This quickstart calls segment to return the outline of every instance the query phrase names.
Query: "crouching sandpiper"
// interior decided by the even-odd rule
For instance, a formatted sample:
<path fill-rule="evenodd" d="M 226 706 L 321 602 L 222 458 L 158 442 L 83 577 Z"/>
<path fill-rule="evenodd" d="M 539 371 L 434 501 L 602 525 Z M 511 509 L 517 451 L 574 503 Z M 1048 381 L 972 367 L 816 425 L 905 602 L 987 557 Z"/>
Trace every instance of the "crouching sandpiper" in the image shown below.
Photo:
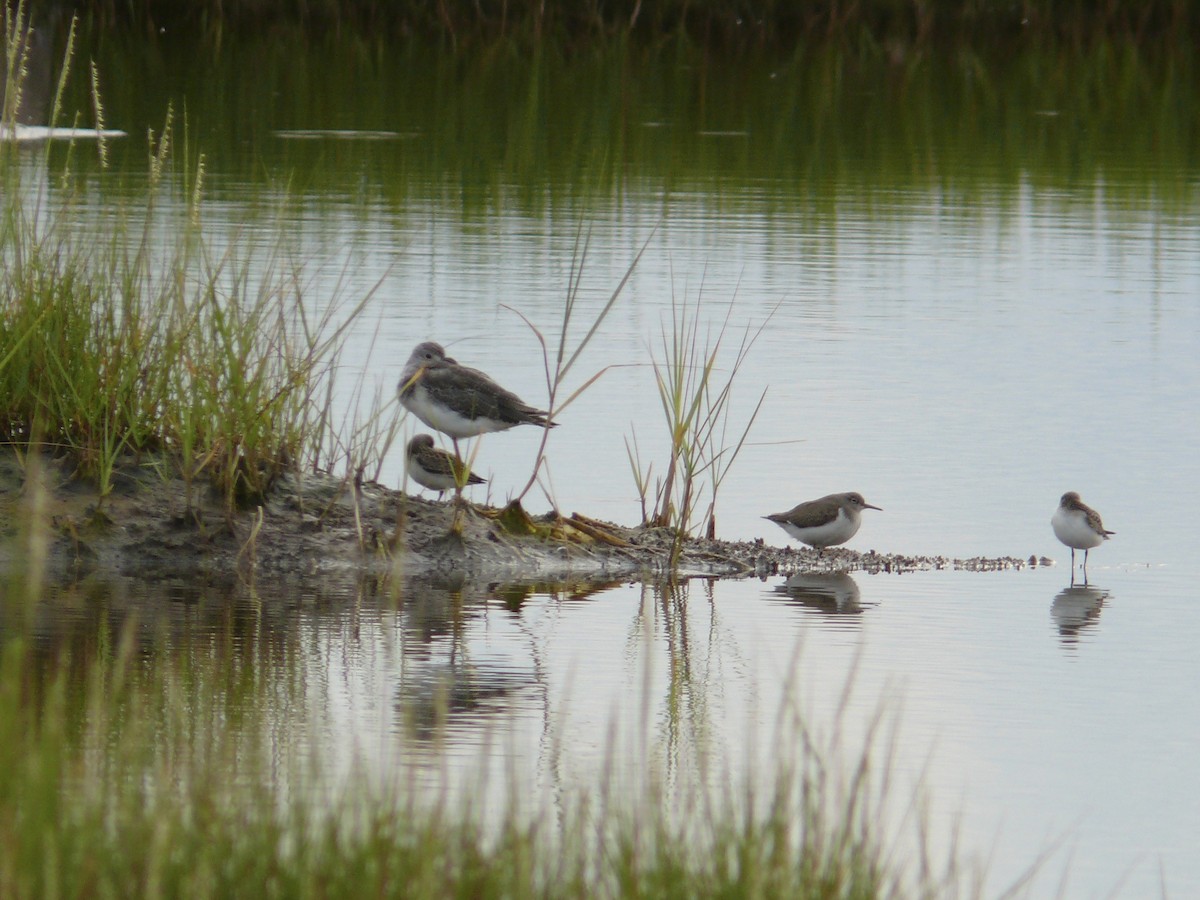
<path fill-rule="evenodd" d="M 861 512 L 865 509 L 882 509 L 866 502 L 863 496 L 856 492 L 835 493 L 815 500 L 801 503 L 787 512 L 776 513 L 764 517 L 777 524 L 792 537 L 812 547 L 820 549 L 845 543 L 857 533 L 861 524 Z"/>
<path fill-rule="evenodd" d="M 428 434 L 417 434 L 409 442 L 406 449 L 406 470 L 409 477 L 422 487 L 439 492 L 439 500 L 446 490 L 454 490 L 458 495 L 463 487 L 485 483 L 485 479 L 470 471 L 465 462 L 434 446 L 434 438 Z"/>

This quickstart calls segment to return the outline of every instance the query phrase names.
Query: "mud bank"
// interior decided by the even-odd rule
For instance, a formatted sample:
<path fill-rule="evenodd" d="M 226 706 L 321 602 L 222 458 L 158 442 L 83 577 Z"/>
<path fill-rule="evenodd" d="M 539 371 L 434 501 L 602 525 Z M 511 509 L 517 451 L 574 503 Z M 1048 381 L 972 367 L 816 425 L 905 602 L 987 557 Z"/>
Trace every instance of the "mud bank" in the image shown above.
<path fill-rule="evenodd" d="M 95 486 L 74 477 L 74 465 L 63 459 L 22 460 L 11 453 L 0 458 L 0 515 L 3 521 L 0 564 L 7 570 L 44 555 L 47 574 L 54 580 L 107 575 L 145 579 L 203 578 L 210 581 L 278 577 L 333 577 L 351 572 L 402 572 L 405 576 L 515 582 L 547 582 L 561 580 L 661 579 L 671 573 L 672 534 L 668 530 L 621 526 L 576 515 L 514 519 L 500 510 L 435 502 L 370 483 L 361 485 L 327 475 L 288 475 L 279 479 L 263 505 L 228 517 L 208 487 L 194 483 L 189 501 L 187 485 L 154 463 L 129 464 L 115 474 L 113 491 L 100 503 Z M 681 576 L 733 577 L 818 572 L 897 572 L 946 569 L 985 571 L 1051 564 L 1051 560 L 1005 556 L 967 559 L 863 553 L 842 549 L 815 551 L 756 542 L 685 540 L 674 570 Z"/>

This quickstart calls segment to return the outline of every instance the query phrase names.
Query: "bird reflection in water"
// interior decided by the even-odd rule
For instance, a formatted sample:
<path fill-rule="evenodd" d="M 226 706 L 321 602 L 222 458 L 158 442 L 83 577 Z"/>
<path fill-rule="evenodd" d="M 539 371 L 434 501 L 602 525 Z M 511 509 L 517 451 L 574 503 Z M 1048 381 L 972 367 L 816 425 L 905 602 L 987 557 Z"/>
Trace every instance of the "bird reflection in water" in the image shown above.
<path fill-rule="evenodd" d="M 1104 602 L 1111 595 L 1108 590 L 1084 584 L 1078 585 L 1073 584 L 1057 593 L 1051 605 L 1051 614 L 1063 646 L 1078 646 L 1081 631 L 1094 625 L 1098 622 Z"/>
<path fill-rule="evenodd" d="M 858 615 L 863 610 L 859 588 L 852 575 L 844 573 L 799 573 L 791 575 L 782 584 L 775 586 L 775 592 L 805 609 L 830 616 Z"/>

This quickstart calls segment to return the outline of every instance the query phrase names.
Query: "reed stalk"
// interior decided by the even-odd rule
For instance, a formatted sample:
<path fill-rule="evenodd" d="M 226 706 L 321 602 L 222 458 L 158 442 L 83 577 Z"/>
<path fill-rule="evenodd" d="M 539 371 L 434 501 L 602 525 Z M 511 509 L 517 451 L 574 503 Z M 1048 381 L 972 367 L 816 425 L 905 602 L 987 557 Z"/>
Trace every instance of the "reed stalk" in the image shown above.
<path fill-rule="evenodd" d="M 686 537 L 699 534 L 716 537 L 716 502 L 721 484 L 737 458 L 756 419 L 766 395 L 765 387 L 743 424 L 731 432 L 732 394 L 735 379 L 774 311 L 756 328 L 747 325 L 726 371 L 719 367 L 736 297 L 730 301 L 717 334 L 701 330 L 701 297 L 692 305 L 673 297 L 669 326 L 665 323 L 661 333 L 662 358 L 651 358 L 668 437 L 669 454 L 663 478 L 656 488 L 654 510 L 648 524 L 671 529 L 675 534 L 672 557 L 676 558 Z M 649 470 L 642 472 L 639 463 L 634 466 L 634 477 L 640 496 L 645 496 Z M 707 474 L 707 491 L 700 481 Z M 706 511 L 697 519 L 696 512 L 702 508 Z M 728 371 L 722 380 L 716 373 Z"/>
<path fill-rule="evenodd" d="M 586 332 L 568 353 L 571 327 L 587 257 L 588 239 L 581 224 L 577 233 L 556 347 L 552 355 L 545 337 L 541 330 L 518 310 L 505 306 L 520 317 L 534 334 L 542 350 L 548 397 L 547 418 L 551 421 L 565 410 L 611 368 L 604 367 L 589 377 L 560 402 L 558 398 L 564 389 L 564 381 L 618 300 L 653 236 L 653 230 L 628 266 L 607 300 L 591 321 Z M 518 507 L 538 479 L 539 474 L 546 461 L 546 450 L 550 429 L 546 427 L 543 431 L 530 477 L 510 505 Z"/>

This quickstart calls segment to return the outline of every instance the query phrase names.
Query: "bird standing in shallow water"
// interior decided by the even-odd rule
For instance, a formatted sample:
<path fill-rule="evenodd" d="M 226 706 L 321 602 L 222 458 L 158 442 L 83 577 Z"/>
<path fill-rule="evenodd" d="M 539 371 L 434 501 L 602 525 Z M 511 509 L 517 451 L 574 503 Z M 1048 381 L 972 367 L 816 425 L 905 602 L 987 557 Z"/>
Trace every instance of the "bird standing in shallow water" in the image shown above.
<path fill-rule="evenodd" d="M 1059 506 L 1052 517 L 1051 522 L 1056 537 L 1071 549 L 1072 572 L 1074 572 L 1075 550 L 1080 549 L 1084 550 L 1083 568 L 1086 575 L 1088 551 L 1102 543 L 1115 533 L 1104 528 L 1100 515 L 1095 510 L 1084 504 L 1077 492 L 1069 492 L 1062 495 Z"/>
<path fill-rule="evenodd" d="M 461 493 L 461 487 L 485 483 L 484 479 L 469 470 L 464 462 L 448 453 L 435 447 L 433 436 L 426 434 L 417 434 L 410 440 L 406 450 L 406 468 L 408 476 L 424 488 L 439 491 L 439 500 L 446 490 L 455 490 L 456 495 Z"/>
<path fill-rule="evenodd" d="M 557 423 L 550 421 L 547 413 L 530 406 L 479 370 L 464 366 L 446 355 L 442 346 L 434 342 L 423 342 L 414 349 L 403 370 L 398 387 L 400 403 L 427 425 L 451 437 L 459 460 L 458 439 L 505 430 L 521 424 L 532 424 L 545 428 L 554 427 Z"/>
<path fill-rule="evenodd" d="M 808 545 L 819 549 L 844 543 L 852 538 L 860 528 L 862 509 L 881 509 L 866 502 L 862 495 L 856 492 L 844 492 L 830 495 L 800 504 L 788 511 L 769 515 L 764 518 L 776 523 L 794 538 Z"/>

